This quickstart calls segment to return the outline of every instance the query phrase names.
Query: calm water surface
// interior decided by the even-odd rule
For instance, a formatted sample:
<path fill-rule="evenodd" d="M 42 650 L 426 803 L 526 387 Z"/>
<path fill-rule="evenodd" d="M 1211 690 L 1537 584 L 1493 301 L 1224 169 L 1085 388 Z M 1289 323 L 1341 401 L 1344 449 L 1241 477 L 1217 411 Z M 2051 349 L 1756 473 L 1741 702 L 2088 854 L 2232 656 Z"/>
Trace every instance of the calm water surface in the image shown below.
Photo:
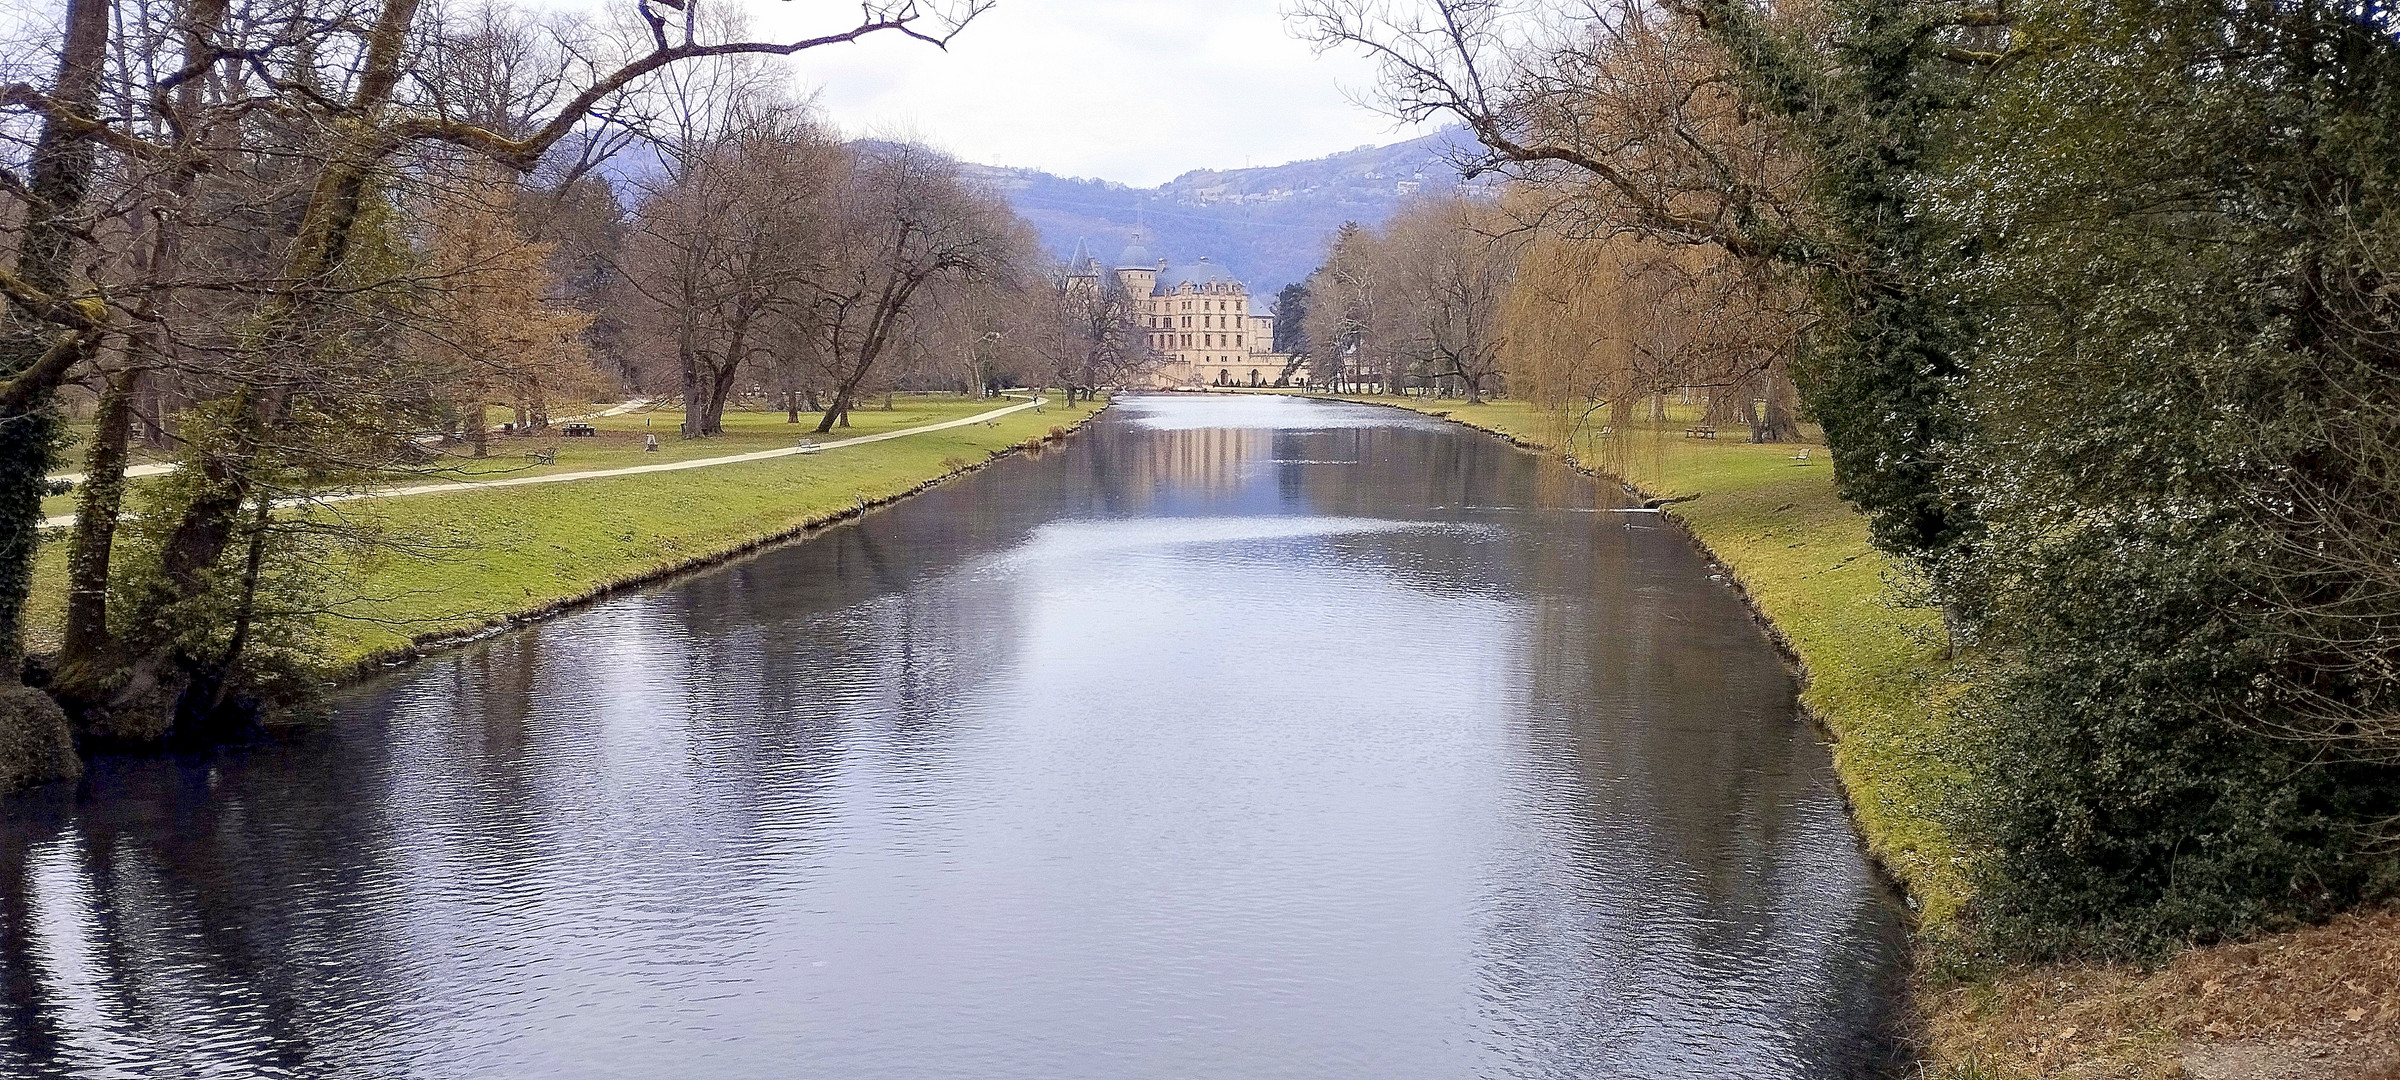
<path fill-rule="evenodd" d="M 1683 541 L 1582 477 L 1462 429 L 1371 406 L 1248 398 L 1131 398 L 1064 450 L 1005 463 L 823 536 L 450 653 L 343 693 L 333 722 L 299 742 L 192 759 L 100 762 L 83 785 L 0 802 L 0 1076 L 1024 1078 L 1739 1078 L 1855 1076 L 1879 1063 L 1900 920 L 1859 853 L 1819 743 L 1797 715 L 1792 682 L 1736 600 Z"/>

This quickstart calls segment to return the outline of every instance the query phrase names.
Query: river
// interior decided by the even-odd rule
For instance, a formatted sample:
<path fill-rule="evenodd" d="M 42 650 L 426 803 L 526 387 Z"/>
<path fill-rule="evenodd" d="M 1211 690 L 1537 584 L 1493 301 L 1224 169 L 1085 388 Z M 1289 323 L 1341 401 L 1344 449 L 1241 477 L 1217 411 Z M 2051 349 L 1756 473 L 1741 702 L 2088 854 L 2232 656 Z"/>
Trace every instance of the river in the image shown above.
<path fill-rule="evenodd" d="M 826 533 L 458 649 L 339 692 L 329 720 L 296 740 L 194 757 L 96 761 L 83 784 L 8 797 L 0 833 L 0 1076 L 582 1077 L 957 1080 L 1847 1077 L 1886 1062 L 1904 920 L 1859 849 L 1821 741 L 1799 713 L 1792 679 L 1733 592 L 1680 534 L 1588 478 L 1474 432 L 1397 410 L 1280 397 L 1129 397 L 1061 449 L 1006 461 Z"/>

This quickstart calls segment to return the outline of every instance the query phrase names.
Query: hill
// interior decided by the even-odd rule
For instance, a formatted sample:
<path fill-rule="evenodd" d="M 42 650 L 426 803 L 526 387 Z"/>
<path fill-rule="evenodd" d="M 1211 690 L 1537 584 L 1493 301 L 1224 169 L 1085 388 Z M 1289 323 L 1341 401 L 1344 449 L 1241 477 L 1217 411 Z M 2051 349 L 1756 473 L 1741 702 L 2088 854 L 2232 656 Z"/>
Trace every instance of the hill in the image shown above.
<path fill-rule="evenodd" d="M 1255 297 L 1269 298 L 1284 285 L 1302 279 L 1321 262 L 1327 241 L 1346 220 L 1378 226 L 1412 195 L 1450 192 L 1466 184 L 1452 164 L 1452 151 L 1473 144 L 1462 128 L 1452 128 L 1421 138 L 1383 147 L 1362 147 L 1311 160 L 1236 170 L 1195 170 L 1152 189 L 1098 180 L 1062 177 L 1032 169 L 968 166 L 970 174 L 1003 196 L 1039 230 L 1044 245 L 1063 261 L 1081 238 L 1104 260 L 1112 259 L 1136 229 L 1146 232 L 1151 251 L 1178 264 L 1209 255 L 1245 281 Z"/>

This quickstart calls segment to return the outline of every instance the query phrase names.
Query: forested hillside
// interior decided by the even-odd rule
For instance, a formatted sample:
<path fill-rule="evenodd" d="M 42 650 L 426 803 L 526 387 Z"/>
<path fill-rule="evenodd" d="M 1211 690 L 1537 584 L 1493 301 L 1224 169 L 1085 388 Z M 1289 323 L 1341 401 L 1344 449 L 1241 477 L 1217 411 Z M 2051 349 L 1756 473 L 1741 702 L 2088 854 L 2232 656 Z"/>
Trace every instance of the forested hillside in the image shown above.
<path fill-rule="evenodd" d="M 1209 255 L 1246 281 L 1253 295 L 1267 295 L 1306 276 L 1323 258 L 1326 243 L 1346 220 L 1379 225 L 1414 194 L 1437 194 L 1457 189 L 1463 183 L 1449 156 L 1456 147 L 1473 144 L 1461 129 L 1454 128 L 1425 137 L 1384 147 L 1364 147 L 1311 160 L 1258 168 L 1192 171 L 1156 188 L 1138 188 L 1101 180 L 1066 178 L 1031 169 L 971 167 L 969 173 L 993 187 L 1024 217 L 1038 226 L 1044 247 L 1063 258 L 1083 239 L 1104 259 L 1113 258 L 1136 229 L 1146 230 L 1154 255 L 1179 262 Z"/>

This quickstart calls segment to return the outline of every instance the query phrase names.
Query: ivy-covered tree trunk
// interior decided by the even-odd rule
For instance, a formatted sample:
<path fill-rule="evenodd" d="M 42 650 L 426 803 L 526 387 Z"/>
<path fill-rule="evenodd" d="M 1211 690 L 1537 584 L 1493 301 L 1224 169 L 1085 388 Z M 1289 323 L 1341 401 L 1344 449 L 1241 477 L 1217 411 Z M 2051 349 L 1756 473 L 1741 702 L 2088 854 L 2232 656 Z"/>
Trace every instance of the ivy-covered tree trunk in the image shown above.
<path fill-rule="evenodd" d="M 43 500 L 58 434 L 50 402 L 63 368 L 44 376 L 42 360 L 60 345 L 60 328 L 13 310 L 0 323 L 0 379 L 45 381 L 19 396 L 25 404 L 0 420 L 0 663 L 13 670 L 23 650 L 23 612 L 31 590 L 33 563 L 39 549 Z M 96 168 L 96 147 L 73 126 L 53 117 L 45 121 L 30 158 L 29 209 L 20 236 L 14 274 L 25 288 L 60 297 L 68 293 L 80 226 L 77 219 Z M 96 112 L 97 94 L 106 55 L 111 9 L 106 0 L 71 0 L 67 7 L 58 76 L 50 96 L 57 107 L 87 116 Z M 87 331 L 78 346 L 87 354 L 93 344 Z"/>
<path fill-rule="evenodd" d="M 62 652 L 61 686 L 81 681 L 63 671 L 66 666 L 85 667 L 103 663 L 115 654 L 115 640 L 108 623 L 107 610 L 111 559 L 125 487 L 133 420 L 134 392 L 139 373 L 130 369 L 109 372 L 97 405 L 91 449 L 77 508 L 77 517 L 68 564 L 69 591 Z"/>
<path fill-rule="evenodd" d="M 1941 30 L 1958 22 L 1956 5 L 1900 0 L 1835 0 L 1832 64 L 1820 67 L 1816 55 L 1778 36 L 1745 0 L 1706 0 L 1700 6 L 1709 30 L 1723 43 L 1752 94 L 1793 121 L 1797 131 L 1814 141 L 1819 166 L 1815 197 L 1829 231 L 1818 250 L 1795 252 L 1816 265 L 1834 330 L 1805 354 L 1794 375 L 1810 412 L 1824 428 L 1840 493 L 1867 514 L 1875 543 L 1939 574 L 1978 533 L 1976 510 L 1946 472 L 1965 441 L 1966 422 L 1960 398 L 1972 339 L 1962 310 L 1930 294 L 1938 265 L 1948 258 L 1921 201 L 1927 174 L 1935 166 L 1942 119 L 1963 100 L 1960 75 L 1942 53 Z"/>

